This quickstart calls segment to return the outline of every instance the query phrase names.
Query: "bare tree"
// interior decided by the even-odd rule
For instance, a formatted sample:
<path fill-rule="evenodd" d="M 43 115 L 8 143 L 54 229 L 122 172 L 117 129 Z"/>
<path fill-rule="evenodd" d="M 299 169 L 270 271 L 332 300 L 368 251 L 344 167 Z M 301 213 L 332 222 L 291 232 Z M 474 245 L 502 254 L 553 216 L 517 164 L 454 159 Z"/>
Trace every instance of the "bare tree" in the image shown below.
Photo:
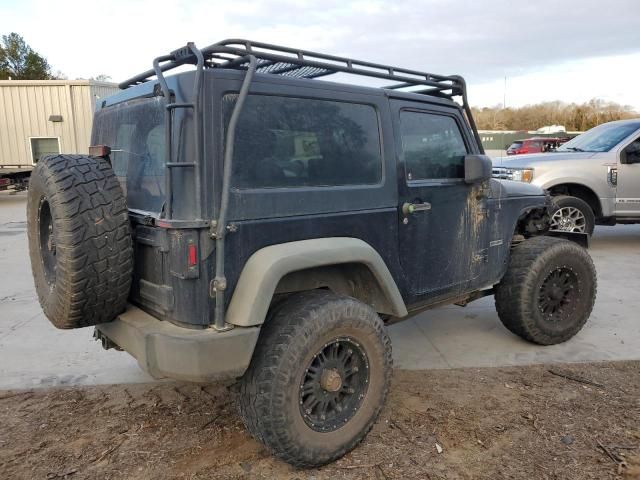
<path fill-rule="evenodd" d="M 553 101 L 516 108 L 509 108 L 505 109 L 501 106 L 478 108 L 473 108 L 473 114 L 479 129 L 486 130 L 535 130 L 548 125 L 562 125 L 569 131 L 584 131 L 602 123 L 616 120 L 639 117 L 639 113 L 634 111 L 632 107 L 611 102 L 600 99 L 593 99 L 588 102 L 581 104 L 567 104 L 560 101 Z"/>

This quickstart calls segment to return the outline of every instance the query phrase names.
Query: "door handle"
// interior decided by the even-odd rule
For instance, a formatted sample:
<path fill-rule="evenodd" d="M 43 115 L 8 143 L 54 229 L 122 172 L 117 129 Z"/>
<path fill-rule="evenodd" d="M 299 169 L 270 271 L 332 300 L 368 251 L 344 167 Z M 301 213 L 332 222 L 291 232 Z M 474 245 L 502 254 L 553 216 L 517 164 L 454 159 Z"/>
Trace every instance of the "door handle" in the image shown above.
<path fill-rule="evenodd" d="M 419 203 L 409 203 L 407 202 L 402 205 L 402 211 L 405 216 L 418 212 L 431 210 L 431 204 L 427 202 Z"/>

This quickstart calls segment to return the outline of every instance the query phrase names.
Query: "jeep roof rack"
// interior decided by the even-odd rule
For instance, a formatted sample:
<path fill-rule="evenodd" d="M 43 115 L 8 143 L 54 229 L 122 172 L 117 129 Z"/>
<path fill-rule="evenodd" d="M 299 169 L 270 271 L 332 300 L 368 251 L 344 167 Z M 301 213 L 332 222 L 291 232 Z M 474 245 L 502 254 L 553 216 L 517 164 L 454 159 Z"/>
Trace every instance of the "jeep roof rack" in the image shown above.
<path fill-rule="evenodd" d="M 227 39 L 204 48 L 200 50 L 204 58 L 204 68 L 229 68 L 246 69 L 246 62 L 234 62 L 251 53 L 258 61 L 256 73 L 274 74 L 298 78 L 311 79 L 338 73 L 345 73 L 401 82 L 383 88 L 400 89 L 417 86 L 429 87 L 415 92 L 451 98 L 458 95 L 464 95 L 464 80 L 458 75 L 445 76 L 352 59 L 242 39 Z M 164 72 L 185 64 L 195 64 L 197 59 L 191 48 L 184 47 L 171 53 L 161 67 Z M 133 77 L 118 85 L 122 89 L 145 82 L 157 74 L 154 68 Z"/>
<path fill-rule="evenodd" d="M 256 73 L 261 73 L 307 79 L 313 79 L 339 73 L 343 73 L 398 82 L 381 88 L 451 99 L 459 96 L 478 145 L 481 150 L 482 146 L 468 103 L 465 80 L 459 75 L 441 75 L 309 51 L 242 39 L 227 39 L 198 50 L 192 42 L 168 55 L 157 58 L 152 69 L 137 75 L 119 84 L 121 89 L 144 83 L 164 72 L 186 64 L 201 64 L 205 68 L 227 68 L 247 70 L 249 54 L 257 59 Z"/>

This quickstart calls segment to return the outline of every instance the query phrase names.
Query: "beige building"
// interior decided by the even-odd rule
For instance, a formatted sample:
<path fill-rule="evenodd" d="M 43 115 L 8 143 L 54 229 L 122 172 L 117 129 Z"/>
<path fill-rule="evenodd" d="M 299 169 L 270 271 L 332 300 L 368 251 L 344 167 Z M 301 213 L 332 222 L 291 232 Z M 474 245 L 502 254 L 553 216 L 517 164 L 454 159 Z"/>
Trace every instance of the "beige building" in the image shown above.
<path fill-rule="evenodd" d="M 97 101 L 118 91 L 117 85 L 113 84 L 82 80 L 23 81 L 19 80 L 0 81 L 0 176 L 3 170 L 30 169 L 41 155 L 52 153 L 88 153 L 93 113 Z"/>

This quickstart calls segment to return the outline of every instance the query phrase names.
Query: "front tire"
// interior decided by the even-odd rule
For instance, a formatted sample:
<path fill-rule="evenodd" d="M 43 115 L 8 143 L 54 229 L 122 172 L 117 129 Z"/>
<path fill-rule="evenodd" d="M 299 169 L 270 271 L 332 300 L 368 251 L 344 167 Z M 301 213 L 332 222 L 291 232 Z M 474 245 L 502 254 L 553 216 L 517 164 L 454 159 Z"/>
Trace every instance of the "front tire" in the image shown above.
<path fill-rule="evenodd" d="M 508 268 L 502 280 L 495 288 L 495 304 L 500 319 L 506 328 L 517 335 L 531 342 L 543 345 L 550 345 L 563 342 L 571 338 L 581 330 L 591 313 L 595 300 L 597 285 L 595 266 L 586 250 L 573 242 L 557 238 L 541 236 L 529 239 L 516 246 L 512 250 Z"/>
<path fill-rule="evenodd" d="M 250 365 L 240 383 L 240 411 L 245 424 L 252 435 L 282 460 L 299 467 L 316 467 L 336 460 L 355 447 L 372 427 L 386 399 L 392 368 L 391 345 L 382 320 L 370 307 L 352 298 L 318 290 L 295 295 L 281 305 L 264 326 Z"/>
<path fill-rule="evenodd" d="M 579 198 L 571 196 L 560 195 L 553 198 L 554 209 L 551 215 L 551 230 L 565 231 L 592 234 L 595 226 L 595 215 L 592 209 L 587 202 Z"/>

